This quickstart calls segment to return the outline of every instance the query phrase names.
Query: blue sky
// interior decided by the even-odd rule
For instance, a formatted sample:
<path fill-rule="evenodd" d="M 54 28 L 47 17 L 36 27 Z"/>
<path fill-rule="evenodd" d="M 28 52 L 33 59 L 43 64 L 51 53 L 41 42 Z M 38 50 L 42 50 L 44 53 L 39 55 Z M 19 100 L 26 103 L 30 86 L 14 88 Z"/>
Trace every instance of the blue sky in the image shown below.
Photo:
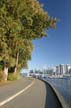
<path fill-rule="evenodd" d="M 44 8 L 49 14 L 49 16 L 54 17 L 55 17 L 61 21 L 57 23 L 57 27 L 56 30 L 51 29 L 51 30 L 48 31 L 48 36 L 45 38 L 40 39 L 36 40 L 33 41 L 34 47 L 34 49 L 32 55 L 32 59 L 29 63 L 28 61 L 28 67 L 29 69 L 33 69 L 37 68 L 38 69 L 42 69 L 44 65 L 47 65 L 47 67 L 54 65 L 54 66 L 60 64 L 71 64 L 71 11 L 70 13 L 71 7 L 71 0 L 39 0 L 41 4 L 42 3 L 44 4 Z"/>

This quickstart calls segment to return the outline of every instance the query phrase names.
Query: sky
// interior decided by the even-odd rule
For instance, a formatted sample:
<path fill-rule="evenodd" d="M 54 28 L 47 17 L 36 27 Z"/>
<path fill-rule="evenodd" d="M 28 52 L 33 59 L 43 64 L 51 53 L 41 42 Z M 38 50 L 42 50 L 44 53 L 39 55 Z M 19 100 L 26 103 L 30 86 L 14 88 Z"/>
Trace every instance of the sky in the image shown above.
<path fill-rule="evenodd" d="M 61 64 L 71 64 L 71 0 L 39 0 L 40 2 L 40 3 L 44 4 L 44 10 L 46 10 L 48 12 L 49 16 L 54 17 L 55 17 L 59 20 L 61 20 L 57 23 L 56 30 L 50 29 L 52 30 L 48 30 L 47 37 L 40 39 L 35 40 L 33 41 L 34 47 L 34 49 L 32 53 L 32 60 L 28 62 L 28 67 L 29 71 L 31 69 L 42 69 L 44 67 L 48 67 L 55 66 Z"/>

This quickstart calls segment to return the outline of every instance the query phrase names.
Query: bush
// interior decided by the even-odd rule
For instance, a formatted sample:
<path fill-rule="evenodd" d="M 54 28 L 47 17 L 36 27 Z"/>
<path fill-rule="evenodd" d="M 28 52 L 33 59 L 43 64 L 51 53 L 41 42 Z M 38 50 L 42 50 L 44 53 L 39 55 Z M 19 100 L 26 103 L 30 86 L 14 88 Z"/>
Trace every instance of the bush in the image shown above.
<path fill-rule="evenodd" d="M 7 79 L 11 81 L 16 80 L 20 78 L 20 73 L 17 73 L 15 76 L 14 73 L 9 73 L 8 77 L 9 78 Z"/>
<path fill-rule="evenodd" d="M 0 81 L 4 80 L 3 79 L 3 74 L 0 70 Z"/>

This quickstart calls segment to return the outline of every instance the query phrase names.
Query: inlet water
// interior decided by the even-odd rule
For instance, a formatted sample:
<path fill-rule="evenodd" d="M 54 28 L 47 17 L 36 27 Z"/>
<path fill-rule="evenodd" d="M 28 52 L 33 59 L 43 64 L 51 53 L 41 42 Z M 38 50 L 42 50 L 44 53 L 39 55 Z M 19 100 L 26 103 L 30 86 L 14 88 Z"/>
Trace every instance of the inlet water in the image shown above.
<path fill-rule="evenodd" d="M 70 106 L 71 108 L 71 79 L 70 78 L 68 79 L 62 78 L 64 79 L 54 78 L 47 78 L 47 81 L 50 81 L 53 85 L 60 93 L 64 98 Z"/>

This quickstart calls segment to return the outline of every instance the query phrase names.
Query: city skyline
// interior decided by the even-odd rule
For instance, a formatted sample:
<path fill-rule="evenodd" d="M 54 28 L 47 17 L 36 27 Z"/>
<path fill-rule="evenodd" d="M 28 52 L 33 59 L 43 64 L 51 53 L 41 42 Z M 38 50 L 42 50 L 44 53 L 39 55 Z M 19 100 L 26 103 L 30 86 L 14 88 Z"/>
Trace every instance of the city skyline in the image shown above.
<path fill-rule="evenodd" d="M 59 0 L 61 1 L 53 0 L 55 1 L 49 0 L 39 0 L 41 4 L 42 2 L 44 5 L 44 9 L 48 12 L 51 17 L 55 17 L 60 20 L 57 24 L 56 30 L 50 29 L 52 30 L 49 30 L 47 34 L 48 34 L 48 36 L 44 38 L 36 40 L 33 41 L 34 47 L 34 49 L 32 55 L 32 60 L 28 62 L 28 68 L 31 69 L 37 68 L 40 69 L 45 65 L 47 65 L 47 67 L 49 66 L 61 64 L 71 64 L 71 50 L 70 52 L 71 46 L 71 29 L 70 31 L 71 25 L 70 26 L 71 22 L 71 13 L 69 12 L 71 8 L 70 6 L 71 2 L 71 1 Z"/>
<path fill-rule="evenodd" d="M 37 73 L 35 72 L 39 73 L 42 72 L 40 73 L 46 74 L 50 74 L 50 76 L 55 75 L 65 75 L 70 74 L 71 76 L 71 64 L 61 64 L 51 67 L 41 69 L 43 70 L 33 69 L 29 70 L 29 73 Z"/>

